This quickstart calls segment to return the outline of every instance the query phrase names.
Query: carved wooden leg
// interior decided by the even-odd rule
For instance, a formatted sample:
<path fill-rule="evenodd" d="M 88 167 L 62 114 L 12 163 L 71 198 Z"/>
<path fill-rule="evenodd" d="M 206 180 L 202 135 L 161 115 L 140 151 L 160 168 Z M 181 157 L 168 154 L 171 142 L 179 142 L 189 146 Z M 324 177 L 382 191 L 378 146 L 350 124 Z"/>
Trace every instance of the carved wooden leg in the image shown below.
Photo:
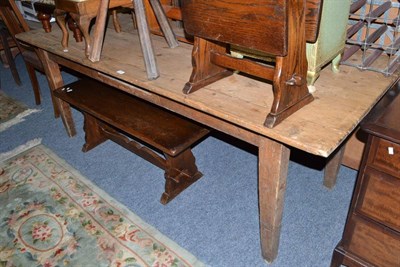
<path fill-rule="evenodd" d="M 339 172 L 345 149 L 345 145 L 342 145 L 341 147 L 328 158 L 328 161 L 325 167 L 324 178 L 324 183 L 323 181 L 324 186 L 330 189 L 331 189 L 335 186 L 337 178 L 338 172 Z"/>
<path fill-rule="evenodd" d="M 64 126 L 66 129 L 68 136 L 72 137 L 76 134 L 75 125 L 73 120 L 71 111 L 70 106 L 67 102 L 61 100 L 53 96 L 53 91 L 63 86 L 64 84 L 60 70 L 59 65 L 50 59 L 47 52 L 37 48 L 37 52 L 43 64 L 44 70 L 46 74 L 47 80 L 48 80 L 52 98 L 54 111 L 56 117 L 61 116 Z"/>
<path fill-rule="evenodd" d="M 281 225 L 284 199 L 284 195 L 286 190 L 286 182 L 290 152 L 289 148 L 272 140 L 270 140 L 265 138 L 259 142 L 259 195 L 260 229 L 260 234 L 262 255 L 265 260 L 270 263 L 276 258 L 278 251 Z"/>
<path fill-rule="evenodd" d="M 197 167 L 195 163 L 195 158 L 192 153 L 191 149 L 187 149 L 180 154 L 176 157 L 165 155 L 166 159 L 165 176 L 166 181 L 165 186 L 165 192 L 162 194 L 160 202 L 163 204 L 166 204 L 174 198 L 180 193 L 192 184 L 202 177 L 202 173 L 198 171 Z"/>
<path fill-rule="evenodd" d="M 85 143 L 82 148 L 83 153 L 88 151 L 107 140 L 108 139 L 101 128 L 97 119 L 94 117 L 90 115 L 83 111 L 84 119 L 84 120 Z"/>
<path fill-rule="evenodd" d="M 61 30 L 63 35 L 61 43 L 64 51 L 68 51 L 68 45 L 69 33 L 66 26 L 66 13 L 64 10 L 56 9 L 55 8 L 54 13 L 55 19 Z"/>
<path fill-rule="evenodd" d="M 319 68 L 317 69 L 312 71 L 308 71 L 307 74 L 307 84 L 313 86 L 320 75 L 321 68 Z"/>
<path fill-rule="evenodd" d="M 37 17 L 39 21 L 41 21 L 43 29 L 44 29 L 46 33 L 47 33 L 51 32 L 51 28 L 52 28 L 50 21 L 51 19 L 51 15 L 43 12 L 38 11 L 37 13 Z"/>
<path fill-rule="evenodd" d="M 89 29 L 90 23 L 93 17 L 91 16 L 82 16 L 78 14 L 74 13 L 70 13 L 70 15 L 72 18 L 77 24 L 82 33 L 83 36 L 85 40 L 85 56 L 88 57 L 90 53 L 92 44 L 91 45 L 91 40 L 89 32 Z"/>
<path fill-rule="evenodd" d="M 193 68 L 191 76 L 189 82 L 188 81 L 183 89 L 184 94 L 188 94 L 194 92 L 201 88 L 218 80 L 228 76 L 232 74 L 232 72 L 224 68 L 211 63 L 211 51 L 218 52 L 222 54 L 226 54 L 226 46 L 222 44 L 215 43 L 195 36 L 194 40 L 194 44 L 192 52 L 192 64 Z"/>
<path fill-rule="evenodd" d="M 334 73 L 339 73 L 340 71 L 339 66 L 341 61 L 342 55 L 341 53 L 339 54 L 332 60 L 332 64 L 331 69 Z"/>
<path fill-rule="evenodd" d="M 307 74 L 306 44 L 305 33 L 305 9 L 304 7 L 305 1 L 289 0 L 289 7 L 288 24 L 289 33 L 288 34 L 288 54 L 284 57 L 276 57 L 276 68 L 273 82 L 274 100 L 271 110 L 266 119 L 264 125 L 271 128 L 305 105 L 312 101 L 313 97 L 308 91 L 306 78 Z"/>
<path fill-rule="evenodd" d="M 73 35 L 74 38 L 76 42 L 82 42 L 83 40 L 83 38 L 82 33 L 77 24 L 69 15 L 67 19 L 68 28 L 72 31 Z"/>

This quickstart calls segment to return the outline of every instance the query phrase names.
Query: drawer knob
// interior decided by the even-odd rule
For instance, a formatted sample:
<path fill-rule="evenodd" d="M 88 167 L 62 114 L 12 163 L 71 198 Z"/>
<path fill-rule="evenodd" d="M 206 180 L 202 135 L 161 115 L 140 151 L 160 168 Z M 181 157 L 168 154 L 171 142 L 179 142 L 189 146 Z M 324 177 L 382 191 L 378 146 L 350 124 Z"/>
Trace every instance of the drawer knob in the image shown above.
<path fill-rule="evenodd" d="M 390 155 L 394 155 L 394 148 L 392 147 L 388 147 L 388 154 Z"/>

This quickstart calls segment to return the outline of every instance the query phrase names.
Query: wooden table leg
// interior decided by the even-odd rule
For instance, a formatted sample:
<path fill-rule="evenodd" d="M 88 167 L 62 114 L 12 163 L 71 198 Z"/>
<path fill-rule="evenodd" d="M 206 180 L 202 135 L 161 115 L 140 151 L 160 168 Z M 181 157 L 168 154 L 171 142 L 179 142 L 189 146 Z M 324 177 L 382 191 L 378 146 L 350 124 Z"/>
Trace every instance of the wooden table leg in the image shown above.
<path fill-rule="evenodd" d="M 260 141 L 259 148 L 259 201 L 260 223 L 260 234 L 262 255 L 265 260 L 270 263 L 276 258 L 278 252 L 281 224 L 285 190 L 286 192 L 286 180 L 287 176 L 290 152 L 290 149 L 279 143 L 265 138 Z"/>
<path fill-rule="evenodd" d="M 345 149 L 345 145 L 342 145 L 339 149 L 332 154 L 328 159 L 328 161 L 325 167 L 324 174 L 324 183 L 323 181 L 324 186 L 330 189 L 331 189 L 335 186 L 337 178 L 338 173 L 340 168 L 343 156 Z"/>
<path fill-rule="evenodd" d="M 58 88 L 62 87 L 64 84 L 60 69 L 58 64 L 50 59 L 48 54 L 45 50 L 37 49 L 37 53 L 42 61 L 45 73 L 48 80 L 51 92 L 52 99 L 55 112 L 60 114 L 65 128 L 67 132 L 68 136 L 72 137 L 76 134 L 75 125 L 72 116 L 70 105 L 66 102 L 54 97 L 52 92 Z"/>

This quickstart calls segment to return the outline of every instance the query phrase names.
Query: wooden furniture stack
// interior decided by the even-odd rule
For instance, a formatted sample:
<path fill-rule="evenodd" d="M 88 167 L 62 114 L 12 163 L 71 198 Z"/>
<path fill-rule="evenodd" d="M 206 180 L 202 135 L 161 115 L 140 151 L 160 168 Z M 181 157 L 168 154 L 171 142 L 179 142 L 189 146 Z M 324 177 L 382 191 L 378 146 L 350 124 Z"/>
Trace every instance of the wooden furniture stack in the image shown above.
<path fill-rule="evenodd" d="M 400 96 L 397 96 L 380 115 L 363 125 L 362 129 L 368 133 L 368 139 L 349 212 L 342 239 L 334 250 L 331 267 L 348 266 L 366 266 L 396 267 L 400 266 Z"/>
<path fill-rule="evenodd" d="M 308 34 L 306 48 L 306 53 L 308 64 L 307 81 L 308 85 L 313 85 L 318 77 L 322 68 L 332 61 L 332 71 L 339 72 L 339 64 L 344 47 L 346 38 L 346 31 L 350 4 L 352 0 L 325 0 L 320 11 L 320 2 L 315 0 L 306 0 L 306 32 L 310 32 L 313 34 Z M 167 17 L 171 22 L 177 39 L 182 42 L 193 43 L 193 37 L 184 33 L 182 21 L 182 12 L 178 0 L 173 1 L 167 0 L 160 0 L 161 3 Z M 256 58 L 257 60 L 272 61 L 268 54 L 253 50 L 246 49 L 242 47 L 230 46 L 231 53 L 243 57 Z M 50 27 L 50 18 L 49 14 L 52 14 L 51 7 L 40 2 L 35 2 L 35 9 L 38 13 L 38 19 L 42 21 L 44 30 L 48 31 Z M 162 31 L 151 7 L 149 0 L 144 0 L 149 26 L 151 33 L 159 35 L 163 35 Z M 118 28 L 117 10 L 113 10 L 113 15 L 114 27 L 117 31 L 122 28 Z M 74 21 L 69 19 L 68 23 L 75 36 L 81 31 L 69 23 Z M 320 15 L 320 22 L 318 27 L 318 21 Z"/>
<path fill-rule="evenodd" d="M 355 68 L 344 66 L 340 73 L 335 74 L 328 70 L 323 70 L 315 85 L 320 88 L 314 93 L 316 100 L 290 116 L 272 129 L 262 126 L 273 101 L 272 85 L 245 76 L 235 74 L 189 95 L 182 94 L 182 89 L 191 73 L 191 58 L 192 46 L 183 43 L 175 49 L 168 49 L 163 38 L 152 35 L 154 47 L 160 54 L 157 58 L 162 75 L 156 80 L 149 82 L 145 76 L 145 67 L 136 60 L 141 54 L 140 49 L 131 49 L 140 46 L 136 33 L 130 33 L 109 31 L 105 38 L 101 64 L 81 59 L 84 56 L 81 43 L 70 42 L 71 50 L 67 54 L 62 51 L 60 40 L 63 33 L 56 27 L 49 33 L 45 33 L 42 29 L 17 35 L 18 39 L 39 48 L 41 56 L 45 61 L 46 73 L 52 90 L 62 87 L 64 83 L 59 66 L 66 67 L 117 88 L 120 90 L 207 126 L 244 141 L 258 148 L 258 189 L 251 193 L 259 197 L 260 242 L 263 257 L 270 263 L 277 257 L 286 189 L 290 153 L 293 148 L 307 152 L 303 154 L 306 159 L 313 160 L 313 154 L 326 158 L 329 166 L 335 163 L 347 137 L 378 101 L 395 82 L 395 77 L 385 77 L 379 73 L 361 72 Z M 67 133 L 72 137 L 76 132 L 69 104 L 60 100 L 58 104 Z M 257 179 L 257 177 L 245 175 L 243 179 Z M 192 223 L 196 224 L 202 218 L 193 218 Z M 123 67 L 124 75 L 118 72 Z M 283 226 L 282 231 L 288 230 Z M 317 200 L 315 205 L 321 204 Z"/>
<path fill-rule="evenodd" d="M 135 12 L 136 21 L 142 52 L 147 74 L 149 80 L 155 79 L 159 77 L 159 72 L 157 67 L 146 16 L 145 8 L 143 0 L 100 0 L 55 0 L 55 7 L 54 14 L 57 22 L 63 32 L 62 45 L 65 51 L 68 51 L 68 31 L 66 25 L 66 14 L 69 14 L 74 20 L 82 32 L 85 42 L 85 53 L 87 58 L 94 62 L 99 61 L 102 48 L 103 39 L 106 28 L 106 19 L 109 9 L 120 7 L 125 7 L 134 8 Z M 178 43 L 159 0 L 149 0 L 153 11 L 162 30 L 165 38 L 170 48 L 178 47 Z M 93 38 L 89 33 L 89 27 L 92 19 L 96 17 L 96 23 L 93 32 Z"/>

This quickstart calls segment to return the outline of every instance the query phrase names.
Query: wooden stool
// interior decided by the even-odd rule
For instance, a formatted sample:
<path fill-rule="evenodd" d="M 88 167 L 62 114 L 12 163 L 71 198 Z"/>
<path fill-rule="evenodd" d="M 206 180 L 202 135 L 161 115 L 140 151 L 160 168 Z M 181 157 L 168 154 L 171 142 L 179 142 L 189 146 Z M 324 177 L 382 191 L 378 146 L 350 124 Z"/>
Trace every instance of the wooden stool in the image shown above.
<path fill-rule="evenodd" d="M 99 60 L 100 51 L 102 46 L 102 39 L 105 29 L 105 15 L 109 9 L 120 7 L 125 7 L 134 8 L 139 35 L 147 72 L 148 79 L 156 79 L 159 75 L 151 42 L 149 30 L 147 23 L 145 10 L 143 0 L 104 0 L 100 1 L 96 0 L 55 0 L 55 9 L 54 13 L 57 22 L 63 32 L 62 45 L 67 52 L 68 42 L 68 32 L 66 28 L 65 15 L 68 12 L 81 29 L 85 42 L 85 54 L 91 61 L 95 62 Z M 159 0 L 150 0 L 151 5 L 163 31 L 168 44 L 172 48 L 179 45 L 166 17 Z M 89 28 L 91 20 L 97 15 L 98 19 L 95 26 L 94 35 L 94 42 L 92 43 L 89 33 Z"/>
<path fill-rule="evenodd" d="M 165 170 L 165 190 L 161 198 L 161 203 L 166 204 L 202 176 L 195 163 L 195 158 L 191 151 L 191 146 L 208 134 L 209 130 L 198 124 L 116 89 L 99 82 L 84 79 L 54 91 L 54 95 L 76 107 L 83 112 L 84 116 L 85 143 L 82 149 L 85 152 L 110 139 L 155 165 Z M 159 151 L 165 156 L 162 157 L 154 151 Z M 141 144 L 145 143 L 147 147 Z"/>
<path fill-rule="evenodd" d="M 182 0 L 182 13 L 185 30 L 189 34 L 195 36 L 192 57 L 193 70 L 189 82 L 185 85 L 183 92 L 188 94 L 231 74 L 234 69 L 273 82 L 274 99 L 270 112 L 267 116 L 264 125 L 271 128 L 314 99 L 307 89 L 307 75 L 306 40 L 315 40 L 317 35 L 320 5 L 320 0 L 308 1 L 307 10 L 313 7 L 315 16 L 305 16 L 306 7 L 305 1 L 289 0 L 278 0 L 272 4 L 269 0 L 257 1 L 231 1 L 203 0 L 192 1 L 188 0 Z M 275 58 L 275 65 L 270 65 L 247 59 L 234 58 L 228 54 L 230 44 L 266 53 Z"/>

